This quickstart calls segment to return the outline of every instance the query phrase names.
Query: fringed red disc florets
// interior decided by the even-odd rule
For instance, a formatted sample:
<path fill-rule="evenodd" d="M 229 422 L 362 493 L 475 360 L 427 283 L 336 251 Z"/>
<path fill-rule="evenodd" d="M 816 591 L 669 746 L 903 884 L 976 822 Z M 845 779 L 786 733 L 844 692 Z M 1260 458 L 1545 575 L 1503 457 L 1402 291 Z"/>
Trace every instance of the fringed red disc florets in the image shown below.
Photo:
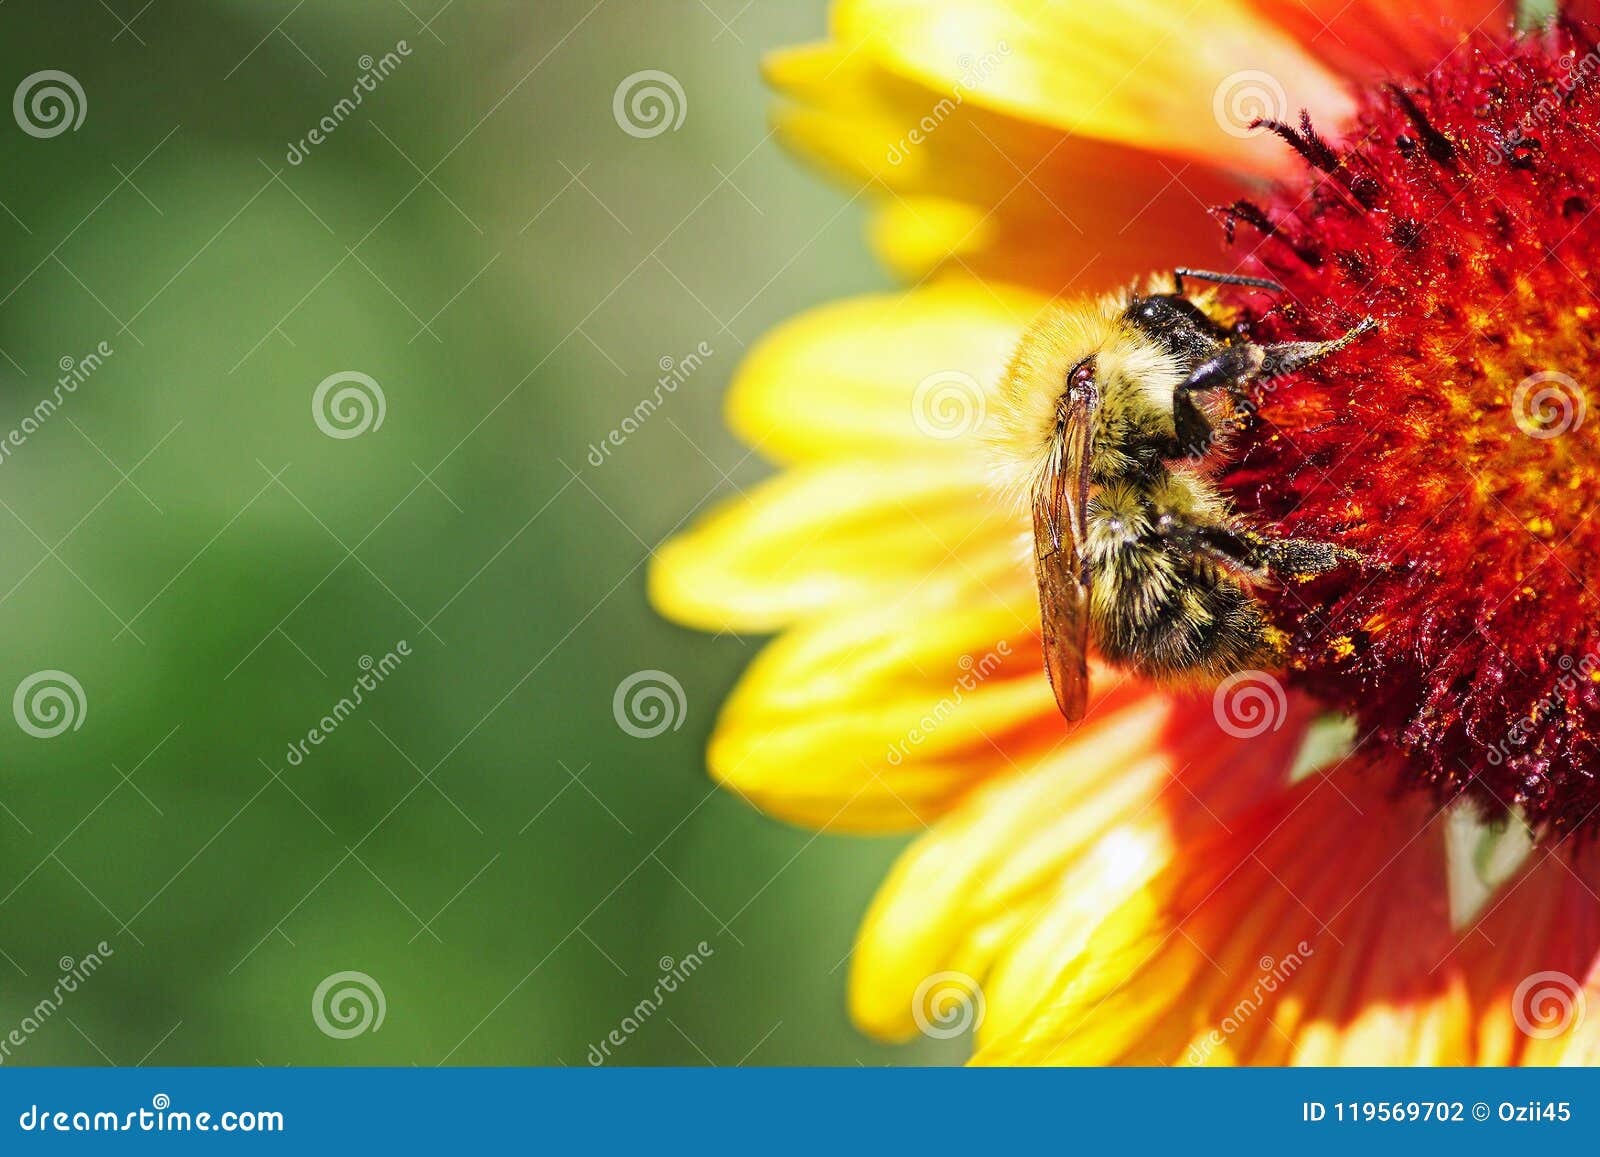
<path fill-rule="evenodd" d="M 1260 389 L 1259 412 L 1228 481 L 1240 505 L 1298 536 L 1330 540 L 1360 553 L 1366 562 L 1265 594 L 1293 640 L 1294 675 L 1309 689 L 1358 717 L 1363 736 L 1403 753 L 1417 780 L 1448 798 L 1467 793 L 1489 809 L 1522 808 L 1533 822 L 1560 830 L 1600 823 L 1600 335 L 1600 52 L 1592 29 L 1571 24 L 1523 38 L 1474 36 L 1426 76 L 1400 80 L 1368 93 L 1357 120 L 1330 145 L 1307 122 L 1269 126 L 1306 159 L 1306 179 L 1223 211 L 1231 233 L 1260 235 L 1250 263 L 1288 288 L 1283 300 L 1249 324 L 1257 342 L 1333 337 L 1370 314 L 1382 327 L 1336 358 Z M 1240 295 L 1242 309 L 1264 308 L 1260 295 Z"/>

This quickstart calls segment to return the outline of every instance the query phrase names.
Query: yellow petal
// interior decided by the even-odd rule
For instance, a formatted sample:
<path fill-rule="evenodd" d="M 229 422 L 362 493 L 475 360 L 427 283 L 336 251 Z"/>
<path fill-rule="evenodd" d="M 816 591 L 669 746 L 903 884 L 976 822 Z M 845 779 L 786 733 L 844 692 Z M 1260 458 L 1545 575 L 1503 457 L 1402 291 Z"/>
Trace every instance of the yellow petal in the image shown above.
<path fill-rule="evenodd" d="M 725 705 L 711 741 L 709 763 L 714 775 L 756 805 L 784 819 L 839 830 L 901 830 L 925 825 L 986 778 L 1010 770 L 1009 758 L 1059 737 L 1064 729 L 1039 668 L 1036 600 L 1031 581 L 1013 555 L 969 560 L 972 569 L 934 577 L 897 596 L 793 628 L 758 655 Z"/>
<path fill-rule="evenodd" d="M 909 200 L 904 199 L 885 205 L 873 215 L 870 227 L 870 240 L 873 248 L 891 271 L 904 280 L 915 281 L 955 259 L 977 259 L 995 243 L 999 222 L 976 205 L 948 198 L 923 197 Z"/>
<path fill-rule="evenodd" d="M 1458 963 L 1473 984 L 1478 1048 L 1475 1064 L 1544 1066 L 1600 1063 L 1600 906 L 1593 897 L 1600 886 L 1600 855 L 1593 845 L 1571 840 L 1536 849 L 1519 873 L 1500 887 L 1476 922 L 1463 933 L 1460 947 L 1450 963 Z"/>
<path fill-rule="evenodd" d="M 1220 260 L 1222 236 L 1206 207 L 1238 197 L 1238 182 L 1220 168 L 1080 136 L 995 111 L 887 72 L 864 53 L 827 45 L 783 52 L 769 61 L 769 74 L 782 91 L 800 102 L 775 113 L 775 127 L 785 145 L 830 173 L 852 192 L 866 183 L 888 192 L 873 224 L 873 245 L 894 271 L 915 281 L 940 268 L 1038 287 L 1051 295 L 1076 286 L 1101 291 L 1109 284 L 1173 265 L 1179 253 L 1185 261 Z"/>
<path fill-rule="evenodd" d="M 843 0 L 834 8 L 834 38 L 942 93 L 1078 134 L 1265 173 L 1288 162 L 1286 151 L 1244 134 L 1250 116 L 1237 113 L 1241 95 L 1250 112 L 1290 117 L 1303 106 L 1330 123 L 1346 116 L 1353 106 L 1338 80 L 1284 34 L 1237 0 L 1110 0 L 1066 4 L 1048 0 Z M 1265 97 L 1259 106 L 1247 99 L 1257 92 Z"/>
<path fill-rule="evenodd" d="M 855 461 L 794 468 L 721 505 L 657 552 L 649 571 L 650 598 L 662 615 L 709 631 L 767 632 L 825 610 L 841 610 L 874 599 L 887 599 L 947 575 L 961 576 L 973 559 L 989 555 L 1023 570 L 1021 515 L 1001 508 L 989 496 L 989 481 L 980 469 L 905 461 L 885 463 Z"/>
<path fill-rule="evenodd" d="M 753 348 L 736 375 L 728 400 L 729 422 L 734 431 L 765 454 L 782 462 L 847 457 L 914 457 L 923 462 L 972 459 L 1001 373 L 1021 332 L 1045 302 L 1035 294 L 966 282 L 951 282 L 903 293 L 859 297 L 816 308 L 779 326 Z"/>
<path fill-rule="evenodd" d="M 984 925 L 996 921 L 1014 936 L 1017 920 L 1031 917 L 1062 864 L 1082 854 L 1122 813 L 1131 813 L 1154 797 L 1170 767 L 1148 755 L 1170 706 L 1166 698 L 1153 695 L 1135 701 L 1073 736 L 1067 747 L 1024 774 L 1005 777 L 978 791 L 907 850 L 881 888 L 859 932 L 850 975 L 851 1016 L 864 1031 L 888 1041 L 909 1038 L 917 1029 L 914 995 L 926 977 L 949 969 L 983 977 L 991 961 L 965 944 L 970 938 L 981 940 L 992 955 L 1004 942 L 985 935 Z M 1122 874 L 1108 861 L 1101 876 L 1104 892 L 1083 892 L 1086 901 L 1118 892 L 1119 878 L 1138 877 L 1137 868 Z M 1004 998 L 985 982 L 986 1027 L 1010 1016 Z M 1155 816 L 1142 837 L 1156 842 L 1163 839 Z M 1142 855 L 1165 861 L 1166 848 L 1149 848 Z"/>
<path fill-rule="evenodd" d="M 1244 745 L 1220 730 L 1208 696 L 1172 696 L 1130 684 L 1102 699 L 1058 750 L 974 792 L 905 853 L 875 900 L 858 939 L 851 975 L 851 1013 L 865 1030 L 887 1039 L 904 1039 L 917 1025 L 918 1013 L 932 1014 L 916 1000 L 928 978 L 952 970 L 970 975 L 986 997 L 980 1039 L 1006 1035 L 1031 1012 L 1098 926 L 1195 840 L 1283 789 L 1311 711 L 1298 699 L 1279 729 Z M 1115 673 L 1097 670 L 1097 688 L 1117 687 Z"/>
<path fill-rule="evenodd" d="M 1468 1064 L 1472 1018 L 1463 972 L 1446 961 L 1452 940 L 1444 887 L 1442 830 L 1427 799 L 1396 800 L 1383 776 L 1345 772 L 1336 784 L 1319 777 L 1304 781 L 1282 800 L 1231 824 L 1208 848 L 1191 848 L 1106 919 L 1055 980 L 1048 996 L 1017 1028 L 982 1049 L 980 1064 L 1197 1064 L 1230 1061 L 1257 1064 Z"/>

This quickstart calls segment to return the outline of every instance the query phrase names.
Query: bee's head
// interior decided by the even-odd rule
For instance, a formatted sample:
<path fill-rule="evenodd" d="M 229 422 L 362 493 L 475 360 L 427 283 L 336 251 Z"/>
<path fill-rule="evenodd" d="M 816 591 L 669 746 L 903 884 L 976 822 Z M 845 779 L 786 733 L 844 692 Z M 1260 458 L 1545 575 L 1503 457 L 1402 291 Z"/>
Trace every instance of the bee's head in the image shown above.
<path fill-rule="evenodd" d="M 1117 338 L 1127 297 L 1055 303 L 1042 312 L 1023 333 L 1001 380 L 990 419 L 985 425 L 987 448 L 998 488 L 1022 510 L 1045 467 L 1071 405 L 1086 391 L 1100 391 L 1104 352 Z"/>
<path fill-rule="evenodd" d="M 1132 292 L 1054 304 L 1035 319 L 1021 338 L 997 393 L 993 417 L 985 427 L 997 487 L 1022 509 L 1050 459 L 1070 412 L 1096 414 L 1097 429 L 1091 432 L 1091 444 L 1100 447 L 1099 416 L 1106 411 L 1126 412 L 1127 403 L 1166 388 L 1166 412 L 1171 413 L 1172 356 L 1128 319 Z"/>

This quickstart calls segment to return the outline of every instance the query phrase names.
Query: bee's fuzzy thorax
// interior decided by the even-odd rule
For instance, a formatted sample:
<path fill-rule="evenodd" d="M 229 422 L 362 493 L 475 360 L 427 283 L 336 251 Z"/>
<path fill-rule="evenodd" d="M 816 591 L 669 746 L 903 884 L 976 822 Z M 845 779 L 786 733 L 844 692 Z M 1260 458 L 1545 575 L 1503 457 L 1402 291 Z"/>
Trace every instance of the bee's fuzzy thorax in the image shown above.
<path fill-rule="evenodd" d="M 1600 213 L 1600 28 L 1573 22 L 1516 39 L 1478 32 L 1428 75 L 1370 92 L 1341 142 L 1325 142 L 1308 123 L 1268 126 L 1306 159 L 1306 174 L 1263 202 L 1222 211 L 1227 222 L 1258 222 L 1270 232 L 1250 238 L 1249 271 L 1285 284 L 1282 305 L 1249 320 L 1252 340 L 1287 340 L 1321 328 L 1332 334 L 1370 313 L 1381 325 L 1356 351 L 1259 389 L 1260 415 L 1225 480 L 1239 507 L 1292 534 L 1323 538 L 1363 554 L 1369 561 L 1272 594 L 1274 616 L 1294 635 L 1295 679 L 1324 699 L 1355 714 L 1368 741 L 1400 755 L 1411 779 L 1447 800 L 1464 794 L 1494 813 L 1515 807 L 1547 830 L 1600 830 L 1600 420 Z M 1240 292 L 1238 305 L 1260 309 L 1259 299 Z"/>
<path fill-rule="evenodd" d="M 1097 423 L 1162 422 L 1170 434 L 1172 393 L 1184 376 L 1175 358 L 1128 323 L 1124 316 L 1135 291 L 1131 289 L 1088 301 L 1052 304 L 1031 326 L 1014 353 L 1002 380 L 986 435 L 996 488 L 1009 503 L 1023 508 L 1045 470 L 1056 429 L 1058 409 L 1070 370 L 1086 356 L 1096 356 L 1099 397 Z M 1096 447 L 1113 445 L 1108 439 L 1094 438 Z"/>

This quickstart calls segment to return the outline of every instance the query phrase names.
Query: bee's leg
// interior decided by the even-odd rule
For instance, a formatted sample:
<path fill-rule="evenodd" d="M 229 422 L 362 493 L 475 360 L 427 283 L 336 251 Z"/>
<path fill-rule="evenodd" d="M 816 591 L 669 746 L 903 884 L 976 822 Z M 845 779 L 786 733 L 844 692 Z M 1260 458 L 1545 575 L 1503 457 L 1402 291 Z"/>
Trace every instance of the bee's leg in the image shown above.
<path fill-rule="evenodd" d="M 1209 453 L 1214 435 L 1211 423 L 1190 395 L 1180 390 L 1175 394 L 1173 415 L 1175 435 L 1173 445 L 1166 457 L 1171 459 L 1188 458 L 1203 458 Z"/>
<path fill-rule="evenodd" d="M 1325 342 L 1301 342 L 1266 345 L 1243 343 L 1227 346 L 1196 368 L 1174 392 L 1174 427 L 1179 453 L 1173 457 L 1201 457 L 1209 450 L 1211 429 L 1190 395 L 1197 392 L 1220 389 L 1227 390 L 1241 405 L 1250 405 L 1243 388 L 1251 382 L 1287 374 L 1344 349 L 1375 328 L 1377 323 L 1369 316 L 1339 338 Z"/>
<path fill-rule="evenodd" d="M 1257 378 L 1269 378 L 1289 373 L 1343 350 L 1377 327 L 1376 321 L 1369 316 L 1353 327 L 1341 337 L 1328 342 L 1304 342 L 1286 343 L 1262 347 L 1263 357 Z"/>
<path fill-rule="evenodd" d="M 1213 433 L 1210 423 L 1191 396 L 1199 392 L 1224 389 L 1242 402 L 1244 385 L 1260 376 L 1270 347 L 1242 343 L 1225 347 L 1198 367 L 1174 390 L 1173 403 L 1174 442 L 1171 458 L 1201 458 L 1209 452 Z"/>
<path fill-rule="evenodd" d="M 1310 577 L 1328 572 L 1344 562 L 1360 561 L 1361 556 L 1333 544 L 1315 540 L 1275 537 L 1221 525 L 1198 523 L 1170 513 L 1159 515 L 1154 529 L 1157 535 L 1169 543 L 1190 553 L 1202 555 L 1240 574 L 1258 580 L 1274 576 L 1289 578 Z"/>
<path fill-rule="evenodd" d="M 1361 555 L 1330 543 L 1314 540 L 1290 538 L 1274 538 L 1260 536 L 1267 565 L 1271 572 L 1282 577 L 1310 577 L 1331 571 L 1344 562 L 1360 561 Z"/>
<path fill-rule="evenodd" d="M 1197 367 L 1176 391 L 1179 396 L 1204 390 L 1223 389 L 1237 392 L 1250 382 L 1289 373 L 1344 349 L 1375 328 L 1377 323 L 1369 316 L 1338 339 L 1325 342 L 1300 342 L 1265 345 L 1243 343 L 1227 346 Z"/>
<path fill-rule="evenodd" d="M 1259 536 L 1222 525 L 1197 522 L 1178 514 L 1168 512 L 1158 515 L 1153 527 L 1155 535 L 1171 546 L 1189 554 L 1205 557 L 1247 577 L 1260 580 L 1270 576 L 1270 562 Z"/>

